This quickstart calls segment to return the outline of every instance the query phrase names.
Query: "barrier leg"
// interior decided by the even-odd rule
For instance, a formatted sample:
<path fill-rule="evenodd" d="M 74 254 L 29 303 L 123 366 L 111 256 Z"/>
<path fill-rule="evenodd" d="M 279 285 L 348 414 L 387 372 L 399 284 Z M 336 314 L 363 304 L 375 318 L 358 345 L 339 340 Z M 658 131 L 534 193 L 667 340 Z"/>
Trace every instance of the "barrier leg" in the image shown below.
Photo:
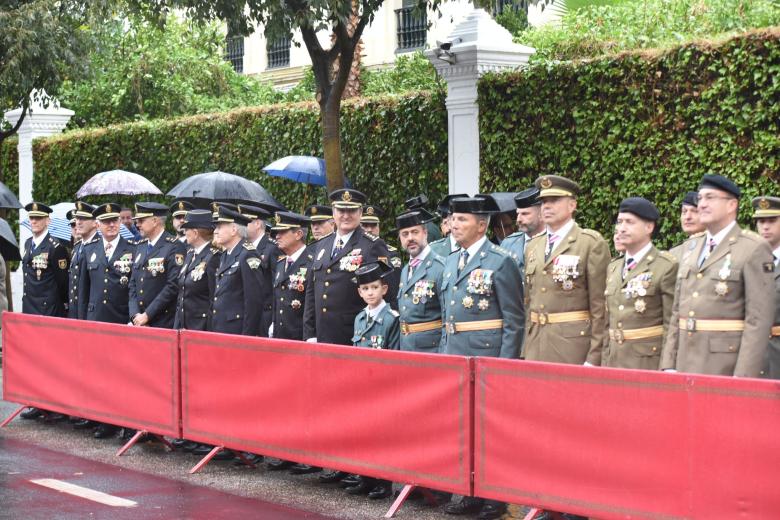
<path fill-rule="evenodd" d="M 4 427 L 8 424 L 28 406 L 21 406 L 17 409 L 8 417 L 1 423 L 0 424 L 0 428 Z"/>
<path fill-rule="evenodd" d="M 403 488 L 396 499 L 393 503 L 390 508 L 384 516 L 384 518 L 392 518 L 398 510 L 408 497 L 411 492 L 415 487 L 415 486 L 411 484 L 406 484 Z"/>
<path fill-rule="evenodd" d="M 202 468 L 204 466 L 215 456 L 225 448 L 222 446 L 215 446 L 209 454 L 208 454 L 197 464 L 189 471 L 189 474 L 193 474 L 199 472 Z"/>
<path fill-rule="evenodd" d="M 169 451 L 175 451 L 175 449 L 173 446 L 164 436 L 155 434 L 149 434 L 167 447 Z"/>
<path fill-rule="evenodd" d="M 524 520 L 534 520 L 538 514 L 547 512 L 548 514 L 547 518 L 551 520 L 564 520 L 564 517 L 560 513 L 549 511 L 545 511 L 544 509 L 536 508 L 532 508 L 529 512 L 524 518 Z"/>
<path fill-rule="evenodd" d="M 243 453 L 239 451 L 234 451 L 235 455 L 246 465 L 252 468 L 252 469 L 256 469 L 256 465 L 247 458 Z"/>
<path fill-rule="evenodd" d="M 116 456 L 121 456 L 133 446 L 140 438 L 149 433 L 145 430 L 138 430 L 134 435 L 116 454 Z"/>

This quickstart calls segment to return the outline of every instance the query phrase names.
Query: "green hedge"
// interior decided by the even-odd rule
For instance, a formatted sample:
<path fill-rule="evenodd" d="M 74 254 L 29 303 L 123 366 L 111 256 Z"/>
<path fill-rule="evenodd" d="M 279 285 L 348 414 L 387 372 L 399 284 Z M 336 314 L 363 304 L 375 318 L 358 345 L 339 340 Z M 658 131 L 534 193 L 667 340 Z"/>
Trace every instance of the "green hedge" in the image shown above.
<path fill-rule="evenodd" d="M 566 174 L 579 181 L 586 191 L 579 204 L 581 222 L 611 236 L 612 223 L 621 197 L 644 196 L 656 202 L 663 215 L 660 242 L 667 247 L 679 241 L 678 205 L 684 191 L 696 189 L 698 179 L 706 172 L 724 173 L 743 187 L 744 197 L 740 215 L 743 224 L 750 224 L 749 199 L 759 193 L 779 194 L 780 162 L 780 30 L 756 32 L 715 45 L 705 43 L 681 47 L 662 54 L 629 54 L 588 62 L 536 65 L 523 72 L 485 76 L 479 86 L 481 149 L 481 172 L 484 191 L 516 190 L 528 186 L 539 174 Z"/>
<path fill-rule="evenodd" d="M 88 178 L 99 171 L 120 168 L 143 174 L 165 192 L 189 175 L 212 170 L 223 170 L 258 181 L 278 199 L 294 211 L 301 211 L 305 205 L 325 199 L 325 188 L 310 187 L 267 175 L 260 169 L 274 160 L 287 155 L 321 155 L 319 110 L 314 104 L 304 103 L 234 110 L 230 112 L 171 120 L 120 125 L 96 130 L 75 131 L 34 142 L 35 169 L 34 198 L 49 202 L 70 199 Z M 416 192 L 426 192 L 434 199 L 443 196 L 447 183 L 447 121 L 442 92 L 433 92 L 409 96 L 345 102 L 342 111 L 342 142 L 344 170 L 354 186 L 368 194 L 370 202 L 385 207 L 393 216 L 402 208 L 405 198 Z M 385 221 L 385 230 L 393 227 L 392 218 Z"/>

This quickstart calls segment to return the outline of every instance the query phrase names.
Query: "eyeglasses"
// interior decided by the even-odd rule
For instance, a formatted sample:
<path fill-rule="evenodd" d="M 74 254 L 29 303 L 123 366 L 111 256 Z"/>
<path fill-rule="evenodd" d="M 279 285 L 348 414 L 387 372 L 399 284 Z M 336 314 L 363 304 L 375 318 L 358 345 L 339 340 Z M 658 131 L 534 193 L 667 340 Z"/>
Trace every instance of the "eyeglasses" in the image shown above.
<path fill-rule="evenodd" d="M 698 203 L 705 202 L 709 202 L 720 199 L 721 200 L 734 200 L 734 198 L 726 196 L 720 196 L 712 194 L 707 194 L 703 195 L 698 195 Z"/>

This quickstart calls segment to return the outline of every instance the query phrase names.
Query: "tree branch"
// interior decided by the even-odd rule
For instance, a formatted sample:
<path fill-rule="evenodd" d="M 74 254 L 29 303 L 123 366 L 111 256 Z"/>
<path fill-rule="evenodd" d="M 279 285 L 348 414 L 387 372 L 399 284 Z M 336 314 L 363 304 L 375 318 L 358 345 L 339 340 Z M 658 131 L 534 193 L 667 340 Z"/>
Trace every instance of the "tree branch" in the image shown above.
<path fill-rule="evenodd" d="M 18 131 L 26 116 L 28 112 L 29 104 L 29 96 L 26 101 L 22 104 L 22 112 L 18 120 L 14 126 L 9 130 L 4 131 L 0 131 L 0 142 L 13 135 Z"/>

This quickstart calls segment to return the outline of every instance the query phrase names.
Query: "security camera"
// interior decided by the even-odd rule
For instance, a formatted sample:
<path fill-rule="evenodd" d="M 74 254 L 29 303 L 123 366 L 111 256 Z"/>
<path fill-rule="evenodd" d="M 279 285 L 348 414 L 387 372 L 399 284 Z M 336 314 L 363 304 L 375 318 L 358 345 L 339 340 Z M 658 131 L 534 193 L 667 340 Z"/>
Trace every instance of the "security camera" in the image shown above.
<path fill-rule="evenodd" d="M 462 42 L 462 38 L 456 38 L 452 40 L 440 41 L 436 42 L 439 49 L 445 51 L 450 51 L 453 44 L 456 44 Z"/>
<path fill-rule="evenodd" d="M 455 54 L 451 49 L 453 45 L 462 42 L 462 38 L 454 38 L 453 40 L 441 41 L 437 41 L 437 48 L 435 51 L 435 56 L 439 59 L 451 65 L 452 65 L 456 62 L 456 58 Z"/>

